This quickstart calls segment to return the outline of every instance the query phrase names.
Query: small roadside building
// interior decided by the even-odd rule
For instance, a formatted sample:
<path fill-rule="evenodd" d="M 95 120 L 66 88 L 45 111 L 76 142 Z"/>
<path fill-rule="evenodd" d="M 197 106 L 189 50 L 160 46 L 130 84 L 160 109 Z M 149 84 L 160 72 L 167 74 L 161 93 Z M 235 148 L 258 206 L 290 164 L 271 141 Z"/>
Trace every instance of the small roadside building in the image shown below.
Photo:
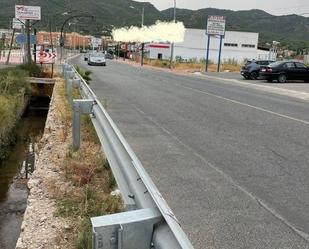
<path fill-rule="evenodd" d="M 146 57 L 150 58 L 150 59 L 169 60 L 171 55 L 171 51 L 170 49 L 171 47 L 169 43 L 146 43 L 145 46 Z"/>

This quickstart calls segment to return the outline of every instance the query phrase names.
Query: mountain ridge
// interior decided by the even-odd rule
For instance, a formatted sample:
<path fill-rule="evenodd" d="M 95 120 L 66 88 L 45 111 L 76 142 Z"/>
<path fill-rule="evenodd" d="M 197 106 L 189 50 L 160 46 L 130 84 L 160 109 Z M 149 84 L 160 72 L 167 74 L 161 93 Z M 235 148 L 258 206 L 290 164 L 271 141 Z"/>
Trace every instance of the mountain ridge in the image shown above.
<path fill-rule="evenodd" d="M 158 20 L 167 21 L 173 20 L 174 9 L 172 8 L 160 11 L 152 4 L 148 2 L 138 2 L 131 0 L 90 0 L 86 1 L 82 0 L 34 0 L 30 1 L 24 1 L 25 4 L 38 5 L 42 7 L 42 21 L 35 26 L 39 29 L 48 30 L 51 22 L 53 30 L 59 30 L 63 22 L 68 17 L 60 14 L 71 11 L 71 15 L 79 13 L 90 13 L 96 17 L 95 22 L 87 18 L 80 20 L 77 25 L 65 28 L 68 30 L 81 30 L 85 34 L 92 34 L 96 35 L 109 34 L 112 28 L 135 25 L 140 27 L 141 23 L 142 8 L 145 7 L 145 25 L 150 25 L 154 23 Z M 257 9 L 236 11 L 225 9 L 205 8 L 200 10 L 181 9 L 177 9 L 177 20 L 183 22 L 187 28 L 206 29 L 207 15 L 224 15 L 227 19 L 227 30 L 234 31 L 239 31 L 256 32 L 260 34 L 260 45 L 277 40 L 285 47 L 291 49 L 309 49 L 309 17 L 294 15 L 274 16 L 262 10 Z M 10 20 L 14 17 L 14 5 L 24 2 L 20 0 L 0 0 L 0 28 L 7 28 Z"/>

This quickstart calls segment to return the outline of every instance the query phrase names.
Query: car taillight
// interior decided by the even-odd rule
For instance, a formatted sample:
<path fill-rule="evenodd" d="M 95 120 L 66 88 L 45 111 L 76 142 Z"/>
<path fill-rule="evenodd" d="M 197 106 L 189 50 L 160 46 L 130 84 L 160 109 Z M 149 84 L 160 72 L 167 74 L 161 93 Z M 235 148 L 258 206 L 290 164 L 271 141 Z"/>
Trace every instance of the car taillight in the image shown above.
<path fill-rule="evenodd" d="M 272 68 L 266 68 L 266 72 L 272 72 Z"/>

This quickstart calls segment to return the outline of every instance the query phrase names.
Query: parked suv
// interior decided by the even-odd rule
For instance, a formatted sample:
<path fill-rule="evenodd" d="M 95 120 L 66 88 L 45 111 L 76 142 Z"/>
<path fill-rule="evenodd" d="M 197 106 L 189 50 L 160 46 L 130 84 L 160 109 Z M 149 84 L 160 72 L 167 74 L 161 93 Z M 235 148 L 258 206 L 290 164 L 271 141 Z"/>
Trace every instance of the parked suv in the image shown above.
<path fill-rule="evenodd" d="M 258 78 L 261 67 L 265 67 L 274 62 L 275 61 L 267 60 L 248 60 L 245 65 L 246 66 L 242 67 L 241 74 L 245 79 L 251 79 L 253 80 Z"/>

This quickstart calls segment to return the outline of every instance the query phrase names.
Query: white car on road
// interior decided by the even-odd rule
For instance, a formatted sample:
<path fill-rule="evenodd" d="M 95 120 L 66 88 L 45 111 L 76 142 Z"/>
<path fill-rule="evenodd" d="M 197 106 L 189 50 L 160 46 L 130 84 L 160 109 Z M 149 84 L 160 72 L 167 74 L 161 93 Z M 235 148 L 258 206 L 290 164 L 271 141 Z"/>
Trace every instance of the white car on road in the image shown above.
<path fill-rule="evenodd" d="M 102 66 L 106 66 L 106 62 L 105 55 L 102 53 L 94 52 L 96 53 L 90 53 L 88 59 L 88 65 L 95 65 Z"/>

